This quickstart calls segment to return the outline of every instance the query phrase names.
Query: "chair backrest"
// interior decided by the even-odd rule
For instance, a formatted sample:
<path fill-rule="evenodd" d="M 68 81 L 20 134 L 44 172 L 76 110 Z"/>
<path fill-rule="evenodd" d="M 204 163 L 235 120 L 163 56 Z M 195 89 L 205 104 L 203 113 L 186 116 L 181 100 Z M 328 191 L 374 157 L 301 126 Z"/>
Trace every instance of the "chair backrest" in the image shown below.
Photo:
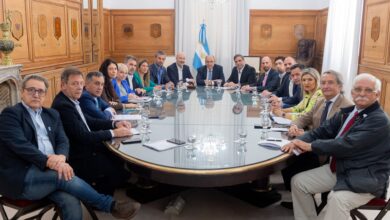
<path fill-rule="evenodd" d="M 367 220 L 367 218 L 363 213 L 359 211 L 359 209 L 370 210 L 381 210 L 375 218 L 375 220 L 381 220 L 386 214 L 390 208 L 390 199 L 387 201 L 384 199 L 375 198 L 371 200 L 366 204 L 355 209 L 351 210 L 350 215 L 353 220 L 359 220 L 357 219 L 363 220 Z"/>
<path fill-rule="evenodd" d="M 1 196 L 0 199 L 0 212 L 4 220 L 13 219 L 17 219 L 27 214 L 40 210 L 37 214 L 29 218 L 32 219 L 41 219 L 44 214 L 51 209 L 55 207 L 54 203 L 47 199 L 38 200 L 34 201 L 28 200 L 16 200 Z M 18 210 L 12 218 L 9 218 L 5 210 L 5 206 Z"/>

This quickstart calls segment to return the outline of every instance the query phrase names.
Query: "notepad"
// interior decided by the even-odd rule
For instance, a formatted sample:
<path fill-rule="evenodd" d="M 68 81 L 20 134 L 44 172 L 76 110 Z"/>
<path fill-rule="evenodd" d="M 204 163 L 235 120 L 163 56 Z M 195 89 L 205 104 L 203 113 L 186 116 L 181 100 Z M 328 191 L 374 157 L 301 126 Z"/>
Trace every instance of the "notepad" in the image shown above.
<path fill-rule="evenodd" d="M 282 125 L 289 125 L 291 124 L 291 120 L 285 118 L 279 117 L 277 117 L 273 116 L 272 119 L 273 119 L 275 123 Z"/>
<path fill-rule="evenodd" d="M 143 146 L 150 148 L 157 151 L 163 151 L 171 149 L 177 147 L 182 146 L 186 146 L 184 145 L 179 145 L 172 143 L 166 141 L 168 140 L 161 140 L 157 141 L 148 143 L 144 143 Z"/>
<path fill-rule="evenodd" d="M 113 121 L 128 120 L 141 120 L 141 115 L 137 114 L 127 115 L 118 114 L 120 115 L 114 115 L 112 118 Z"/>
<path fill-rule="evenodd" d="M 258 142 L 258 145 L 265 148 L 272 150 L 281 150 L 281 147 L 289 143 L 291 141 L 283 139 L 280 141 L 281 140 L 276 141 L 272 141 L 268 140 Z M 295 149 L 294 148 L 293 152 L 297 157 L 301 152 L 299 150 Z"/>
<path fill-rule="evenodd" d="M 139 103 L 150 102 L 152 100 L 151 97 L 139 97 L 137 98 L 129 99 L 128 102 L 135 103 Z"/>

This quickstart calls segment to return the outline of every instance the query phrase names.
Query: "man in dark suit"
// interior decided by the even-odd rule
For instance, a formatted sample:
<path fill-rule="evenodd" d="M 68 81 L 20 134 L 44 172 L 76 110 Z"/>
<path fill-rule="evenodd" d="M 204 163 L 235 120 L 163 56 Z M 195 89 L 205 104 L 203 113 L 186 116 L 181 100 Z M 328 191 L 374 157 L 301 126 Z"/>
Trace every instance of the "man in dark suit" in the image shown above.
<path fill-rule="evenodd" d="M 365 204 L 373 198 L 385 198 L 390 174 L 390 122 L 388 116 L 381 108 L 377 100 L 380 96 L 381 81 L 370 74 L 360 74 L 354 79 L 351 93 L 355 106 L 344 108 L 330 119 L 326 121 L 318 128 L 308 132 L 282 147 L 283 151 L 291 153 L 294 149 L 304 152 L 313 152 L 319 155 L 331 156 L 330 162 L 320 167 L 300 173 L 294 176 L 291 182 L 294 213 L 295 219 L 316 219 L 317 215 L 313 201 L 312 194 L 330 191 L 327 207 L 323 219 L 328 220 L 338 219 L 348 220 L 351 210 Z"/>
<path fill-rule="evenodd" d="M 115 110 L 106 102 L 100 97 L 102 93 L 104 85 L 104 75 L 100 72 L 89 72 L 86 77 L 86 82 L 85 89 L 82 94 L 81 98 L 79 100 L 82 111 L 90 116 L 96 118 L 110 120 L 114 114 L 116 114 Z"/>
<path fill-rule="evenodd" d="M 279 86 L 279 73 L 275 70 L 272 67 L 272 61 L 270 57 L 266 56 L 264 57 L 263 57 L 261 62 L 262 68 L 264 71 L 264 73 L 260 75 L 259 79 L 256 84 L 256 87 L 257 91 L 261 92 L 265 90 L 266 90 L 271 92 L 276 91 Z M 246 91 L 250 91 L 255 89 L 248 85 L 242 86 L 242 90 Z"/>
<path fill-rule="evenodd" d="M 300 64 L 293 64 L 290 69 L 291 71 L 290 76 L 290 80 L 285 80 L 279 89 L 276 91 L 274 96 L 271 96 L 270 101 L 273 102 L 280 102 L 280 103 L 284 109 L 285 108 L 291 107 L 296 105 L 302 100 L 301 85 L 301 79 L 302 71 L 304 68 L 304 66 Z M 280 95 L 285 95 L 283 94 L 288 93 L 288 95 L 286 96 L 277 96 Z"/>
<path fill-rule="evenodd" d="M 169 79 L 173 82 L 175 86 L 176 86 L 179 81 L 182 81 L 184 83 L 188 82 L 192 82 L 193 84 L 193 77 L 190 71 L 190 69 L 188 65 L 185 65 L 185 54 L 181 52 L 179 52 L 176 56 L 176 62 L 167 67 L 167 71 Z"/>
<path fill-rule="evenodd" d="M 128 172 L 124 170 L 123 162 L 112 154 L 102 142 L 107 141 L 115 137 L 131 136 L 131 125 L 127 122 L 122 121 L 114 123 L 112 121 L 93 118 L 88 115 L 83 113 L 79 105 L 78 99 L 80 98 L 84 82 L 82 74 L 77 68 L 71 67 L 64 70 L 61 76 L 61 92 L 57 94 L 53 102 L 52 107 L 60 113 L 66 134 L 70 139 L 70 151 L 69 160 L 78 175 L 92 185 L 97 191 L 109 194 L 113 194 L 114 190 L 125 183 L 129 176 Z"/>
<path fill-rule="evenodd" d="M 21 92 L 22 102 L 14 106 L 4 109 L 0 116 L 0 170 L 0 194 L 15 199 L 22 199 L 35 200 L 47 197 L 58 205 L 61 210 L 61 218 L 67 220 L 82 219 L 82 211 L 79 199 L 100 210 L 111 213 L 118 218 L 127 218 L 133 216 L 140 207 L 139 203 L 115 202 L 112 197 L 98 193 L 88 184 L 74 174 L 72 167 L 66 162 L 69 150 L 69 143 L 62 126 L 59 114 L 55 110 L 42 107 L 46 96 L 49 83 L 45 78 L 37 75 L 29 75 L 23 79 Z"/>
<path fill-rule="evenodd" d="M 167 73 L 167 69 L 163 66 L 164 63 L 166 58 L 166 54 L 162 51 L 157 51 L 155 55 L 155 62 L 149 66 L 150 74 L 150 80 L 154 82 L 157 85 L 163 85 L 173 87 L 173 83 L 170 80 Z"/>
<path fill-rule="evenodd" d="M 135 57 L 131 55 L 127 55 L 124 60 L 124 64 L 127 66 L 128 70 L 128 74 L 126 78 L 126 80 L 128 83 L 131 90 L 136 91 L 134 92 L 138 95 L 142 95 L 146 93 L 147 92 L 143 89 L 142 85 L 140 85 L 134 76 L 135 71 L 136 73 L 137 65 L 137 61 Z"/>
<path fill-rule="evenodd" d="M 202 86 L 209 85 L 207 86 L 217 85 L 216 80 L 220 80 L 221 81 L 221 85 L 223 85 L 225 81 L 225 75 L 224 77 L 223 67 L 217 64 L 215 64 L 215 58 L 213 55 L 209 55 L 205 57 L 205 63 L 207 64 L 197 69 L 197 75 L 196 79 L 197 85 Z"/>
<path fill-rule="evenodd" d="M 233 67 L 231 74 L 227 81 L 224 85 L 226 87 L 244 86 L 245 85 L 254 86 L 256 83 L 256 70 L 251 66 L 245 63 L 245 61 L 244 57 L 240 54 L 236 54 L 234 57 L 235 67 Z"/>

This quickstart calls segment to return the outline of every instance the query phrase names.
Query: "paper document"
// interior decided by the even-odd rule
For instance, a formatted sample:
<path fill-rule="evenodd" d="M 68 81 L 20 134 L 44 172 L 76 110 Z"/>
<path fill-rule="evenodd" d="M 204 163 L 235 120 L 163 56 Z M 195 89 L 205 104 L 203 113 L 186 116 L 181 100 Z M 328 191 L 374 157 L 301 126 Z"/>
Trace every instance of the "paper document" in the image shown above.
<path fill-rule="evenodd" d="M 281 147 L 289 143 L 290 143 L 290 141 L 285 139 L 275 139 L 271 138 L 263 141 L 259 141 L 258 144 L 259 146 L 272 150 L 281 150 Z M 299 152 L 301 151 L 294 149 L 293 153 L 298 156 L 301 153 Z"/>
<path fill-rule="evenodd" d="M 179 145 L 172 143 L 166 141 L 168 140 L 161 140 L 157 141 L 148 143 L 144 143 L 143 146 L 145 146 L 149 148 L 151 148 L 157 151 L 162 151 L 177 147 L 182 146 L 186 146 L 184 145 Z"/>
<path fill-rule="evenodd" d="M 151 97 L 138 97 L 140 98 L 130 99 L 129 98 L 128 102 L 133 103 L 137 103 L 150 102 L 152 100 Z"/>
<path fill-rule="evenodd" d="M 112 119 L 112 120 L 116 121 L 125 120 L 141 120 L 141 115 L 137 114 L 133 114 L 131 115 L 114 115 Z"/>
<path fill-rule="evenodd" d="M 291 124 L 291 120 L 285 118 L 279 117 L 273 117 L 275 116 L 272 117 L 275 123 L 282 125 L 289 125 Z"/>
<path fill-rule="evenodd" d="M 137 129 L 133 128 L 131 128 L 131 133 L 134 135 L 139 135 L 140 133 Z"/>
<path fill-rule="evenodd" d="M 287 128 L 271 128 L 270 131 L 281 132 L 288 132 L 289 129 Z"/>

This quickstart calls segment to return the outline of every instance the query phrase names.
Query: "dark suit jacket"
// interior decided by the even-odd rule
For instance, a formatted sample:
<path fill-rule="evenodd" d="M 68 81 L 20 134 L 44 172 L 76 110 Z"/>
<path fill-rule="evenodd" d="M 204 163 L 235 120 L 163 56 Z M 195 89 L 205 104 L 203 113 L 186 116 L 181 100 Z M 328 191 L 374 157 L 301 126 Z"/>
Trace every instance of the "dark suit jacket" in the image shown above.
<path fill-rule="evenodd" d="M 246 63 L 241 73 L 240 82 L 241 86 L 245 85 L 249 85 L 252 86 L 256 84 L 256 73 L 255 69 L 251 66 L 247 64 Z M 227 81 L 228 82 L 233 82 L 237 84 L 238 82 L 238 71 L 237 67 L 234 67 L 230 76 Z"/>
<path fill-rule="evenodd" d="M 265 73 L 261 74 L 256 84 L 257 88 L 258 91 L 261 92 L 264 90 L 268 90 L 270 92 L 276 91 L 279 86 L 279 74 L 276 70 L 272 69 L 270 69 L 268 75 L 265 86 L 263 88 L 263 82 L 265 75 Z"/>
<path fill-rule="evenodd" d="M 97 108 L 95 97 L 92 96 L 88 91 L 84 90 L 82 95 L 80 99 L 79 98 L 80 106 L 81 107 L 83 112 L 94 118 L 96 118 L 108 120 L 111 118 L 111 114 L 109 112 L 105 111 L 103 111 L 111 106 L 100 97 L 96 97 L 98 102 L 99 108 Z"/>
<path fill-rule="evenodd" d="M 135 91 L 136 88 L 141 88 L 143 87 L 141 83 L 140 85 L 139 83 L 134 76 L 133 74 L 132 80 L 133 88 L 131 88 L 131 85 L 129 80 L 129 76 L 126 77 L 126 80 L 130 88 L 130 89 Z"/>
<path fill-rule="evenodd" d="M 167 67 L 167 71 L 169 79 L 173 82 L 175 86 L 176 86 L 179 80 L 178 69 L 176 63 L 176 62 Z M 186 78 L 193 79 L 193 76 L 192 76 L 188 65 L 183 65 L 182 78 L 184 83 Z"/>
<path fill-rule="evenodd" d="M 280 85 L 278 84 L 278 89 L 272 93 L 279 97 L 284 97 L 289 96 L 289 90 L 290 76 L 290 72 L 288 72 L 283 76 L 281 84 Z M 278 83 L 279 83 L 280 78 L 278 76 Z"/>
<path fill-rule="evenodd" d="M 336 137 L 348 116 L 353 111 L 354 106 L 341 109 L 341 111 L 325 122 L 318 128 L 306 133 L 298 138 L 311 144 L 313 152 L 319 155 L 326 155 L 336 157 L 336 169 L 337 181 L 333 189 L 334 191 L 345 190 L 352 191 L 358 193 L 370 193 L 378 197 L 384 198 L 386 195 L 387 185 L 390 173 L 390 122 L 388 117 L 381 108 L 377 101 L 359 113 L 352 126 L 343 136 Z"/>
<path fill-rule="evenodd" d="M 154 83 L 158 85 L 158 68 L 157 64 L 154 63 L 149 66 L 150 74 L 150 80 L 154 82 Z M 170 82 L 170 80 L 167 73 L 167 69 L 163 66 L 161 67 L 163 70 L 161 81 L 160 86 L 161 84 L 165 84 L 169 82 Z"/>
<path fill-rule="evenodd" d="M 294 84 L 293 87 L 293 96 L 289 96 L 282 97 L 283 107 L 284 108 L 286 108 L 291 107 L 296 105 L 302 100 L 301 87 L 302 86 Z M 287 89 L 288 91 L 288 87 L 287 85 Z"/>
<path fill-rule="evenodd" d="M 34 165 L 42 170 L 46 169 L 47 157 L 38 148 L 36 136 L 36 130 L 30 115 L 22 104 L 20 103 L 14 106 L 4 109 L 0 116 L 0 194 L 13 198 L 18 198 L 23 193 L 25 175 L 30 167 Z M 56 154 L 68 156 L 69 144 L 62 125 L 58 112 L 52 109 L 43 108 L 41 116 L 44 123 L 51 143 Z"/>
<path fill-rule="evenodd" d="M 205 86 L 205 84 L 204 80 L 206 80 L 207 76 L 207 66 L 205 65 L 199 68 L 198 67 L 197 73 L 198 71 L 196 79 L 197 85 L 201 86 Z M 221 79 L 222 81 L 222 85 L 224 84 L 225 80 L 225 79 L 223 71 L 223 67 L 219 65 L 215 64 L 214 64 L 212 72 L 212 80 Z"/>

